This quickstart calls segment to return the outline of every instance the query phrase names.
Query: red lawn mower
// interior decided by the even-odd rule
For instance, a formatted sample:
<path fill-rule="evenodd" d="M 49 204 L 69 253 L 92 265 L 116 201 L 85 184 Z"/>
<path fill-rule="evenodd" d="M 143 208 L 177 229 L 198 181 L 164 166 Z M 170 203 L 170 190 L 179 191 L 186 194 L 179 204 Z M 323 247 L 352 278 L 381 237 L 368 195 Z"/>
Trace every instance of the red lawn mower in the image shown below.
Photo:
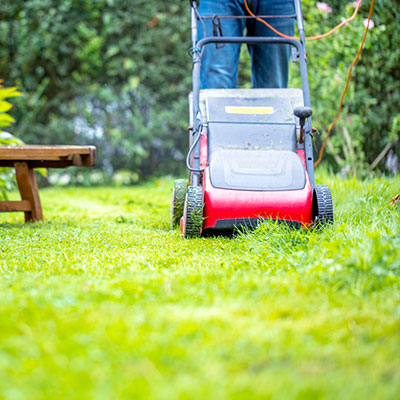
<path fill-rule="evenodd" d="M 239 227 L 255 227 L 261 220 L 270 219 L 300 227 L 308 227 L 333 223 L 333 210 L 331 193 L 328 187 L 314 184 L 314 163 L 313 159 L 311 110 L 305 51 L 305 40 L 300 0 L 295 0 L 296 18 L 300 40 L 277 37 L 207 37 L 197 40 L 199 17 L 196 1 L 192 1 L 193 91 L 189 97 L 190 107 L 190 147 L 186 161 L 190 174 L 189 181 L 177 180 L 174 185 L 171 208 L 171 227 L 179 225 L 186 239 L 219 232 L 230 232 Z M 202 50 L 207 44 L 238 43 L 289 45 L 294 47 L 293 60 L 299 61 L 302 89 L 212 89 L 200 90 L 200 75 Z"/>

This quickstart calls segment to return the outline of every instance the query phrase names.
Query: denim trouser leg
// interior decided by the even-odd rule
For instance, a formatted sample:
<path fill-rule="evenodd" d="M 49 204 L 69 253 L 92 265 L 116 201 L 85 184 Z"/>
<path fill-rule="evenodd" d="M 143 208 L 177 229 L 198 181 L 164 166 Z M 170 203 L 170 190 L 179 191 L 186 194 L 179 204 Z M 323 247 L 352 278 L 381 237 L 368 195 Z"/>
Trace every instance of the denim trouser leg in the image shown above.
<path fill-rule="evenodd" d="M 252 86 L 256 88 L 284 88 L 288 86 L 289 66 L 291 50 L 291 45 L 283 45 L 272 44 L 268 45 L 249 45 L 249 50 L 252 62 Z M 286 0 L 259 0 L 257 10 L 253 12 L 257 15 L 291 15 L 295 13 L 294 5 L 292 1 Z M 277 37 L 277 35 L 265 25 L 257 21 L 251 20 L 247 27 L 248 36 L 258 36 Z M 294 19 L 278 19 L 269 19 L 267 22 L 279 31 L 290 36 L 294 36 Z"/>
<path fill-rule="evenodd" d="M 214 43 L 205 46 L 204 54 L 202 58 L 201 85 L 202 88 L 236 88 L 238 77 L 238 66 L 240 54 L 240 45 L 236 44 L 226 44 L 224 47 L 217 49 Z M 225 16 L 233 15 L 238 16 L 244 14 L 238 0 L 201 0 L 199 10 L 200 15 L 205 16 L 212 16 L 216 15 Z M 236 20 L 220 19 L 222 30 L 224 36 L 242 36 L 246 21 L 237 19 Z M 207 36 L 213 36 L 213 25 L 211 19 L 204 20 Z M 204 37 L 202 24 L 199 24 L 199 38 Z"/>
<path fill-rule="evenodd" d="M 290 52 L 290 45 L 248 45 L 252 60 L 252 86 L 258 88 L 279 87 L 287 87 Z M 222 48 L 217 50 L 214 44 L 210 44 L 205 47 L 202 61 L 201 88 L 237 88 L 238 65 L 240 53 L 240 45 L 227 44 Z M 223 36 L 242 36 L 246 26 L 249 36 L 277 36 L 272 31 L 260 22 L 252 20 L 230 20 L 220 20 Z M 199 11 L 202 16 L 226 15 L 244 16 L 245 12 L 243 0 L 201 0 Z M 260 15 L 285 15 L 294 13 L 294 5 L 292 0 L 248 0 L 248 4 L 254 13 Z M 268 22 L 281 32 L 290 35 L 294 35 L 294 21 L 290 19 L 270 19 Z M 208 36 L 212 36 L 212 20 L 204 20 Z M 199 30 L 199 38 L 204 36 L 203 30 L 200 23 Z"/>

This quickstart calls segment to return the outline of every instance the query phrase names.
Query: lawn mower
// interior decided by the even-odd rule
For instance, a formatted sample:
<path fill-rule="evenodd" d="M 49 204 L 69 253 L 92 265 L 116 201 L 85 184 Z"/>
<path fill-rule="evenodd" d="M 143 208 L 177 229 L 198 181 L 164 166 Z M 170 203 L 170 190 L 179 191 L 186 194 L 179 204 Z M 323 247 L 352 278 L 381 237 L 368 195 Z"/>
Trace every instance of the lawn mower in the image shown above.
<path fill-rule="evenodd" d="M 269 219 L 300 227 L 308 227 L 333 223 L 333 209 L 330 189 L 323 185 L 315 185 L 312 135 L 311 108 L 307 72 L 304 28 L 300 0 L 294 0 L 299 40 L 280 37 L 242 37 L 206 36 L 198 41 L 198 25 L 200 20 L 197 1 L 193 0 L 191 4 L 193 70 L 192 75 L 193 90 L 189 97 L 190 108 L 189 149 L 186 161 L 189 172 L 189 181 L 177 180 L 174 185 L 171 207 L 171 227 L 179 225 L 185 238 L 192 238 L 216 232 L 227 232 L 242 227 L 254 227 L 261 221 Z M 200 78 L 202 50 L 206 45 L 231 43 L 292 45 L 293 60 L 299 63 L 302 89 L 210 89 L 200 90 Z"/>

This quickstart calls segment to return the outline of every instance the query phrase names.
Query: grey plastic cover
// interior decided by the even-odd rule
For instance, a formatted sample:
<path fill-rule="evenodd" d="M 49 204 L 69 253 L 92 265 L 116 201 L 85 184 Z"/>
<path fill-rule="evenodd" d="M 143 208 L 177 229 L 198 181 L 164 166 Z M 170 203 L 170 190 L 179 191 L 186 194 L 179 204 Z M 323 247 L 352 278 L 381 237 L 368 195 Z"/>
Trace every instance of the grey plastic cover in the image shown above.
<path fill-rule="evenodd" d="M 207 122 L 251 123 L 263 123 L 267 124 L 282 123 L 295 123 L 291 102 L 289 98 L 252 98 L 230 97 L 211 97 L 206 99 L 207 113 Z"/>
<path fill-rule="evenodd" d="M 257 150 L 261 149 L 266 150 L 287 150 L 296 152 L 296 137 L 295 124 L 256 124 L 246 123 L 241 124 L 237 123 L 233 124 L 229 123 L 209 123 L 208 132 L 209 158 L 216 151 L 223 149 L 241 149 L 245 150 L 250 149 Z"/>
<path fill-rule="evenodd" d="M 269 98 L 280 99 L 285 99 L 289 100 L 292 111 L 296 106 L 304 106 L 302 90 L 298 88 L 272 89 L 257 89 L 253 88 L 251 89 L 204 89 L 200 91 L 200 104 L 201 114 L 203 118 L 202 122 L 204 123 L 208 122 L 207 117 L 207 110 L 206 103 L 209 98 L 237 98 L 244 99 L 242 98 L 263 99 Z M 191 92 L 189 95 L 189 105 L 190 125 L 193 125 L 193 97 Z M 295 118 L 298 127 L 298 120 L 295 116 Z"/>
<path fill-rule="evenodd" d="M 263 191 L 291 190 L 300 190 L 305 187 L 306 177 L 303 164 L 299 156 L 295 153 L 291 151 L 265 150 L 220 149 L 212 153 L 209 164 L 210 168 L 210 177 L 212 185 L 217 188 L 226 189 Z"/>

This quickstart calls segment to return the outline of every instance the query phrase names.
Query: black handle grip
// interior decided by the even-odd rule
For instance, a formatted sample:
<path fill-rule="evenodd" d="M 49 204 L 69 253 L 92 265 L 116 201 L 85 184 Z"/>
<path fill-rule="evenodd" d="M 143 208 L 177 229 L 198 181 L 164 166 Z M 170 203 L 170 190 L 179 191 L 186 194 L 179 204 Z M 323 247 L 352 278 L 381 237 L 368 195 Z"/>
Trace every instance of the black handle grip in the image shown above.
<path fill-rule="evenodd" d="M 301 106 L 303 107 L 295 107 L 293 111 L 295 116 L 303 120 L 311 116 L 312 115 L 312 111 L 311 107 L 307 107 Z"/>

